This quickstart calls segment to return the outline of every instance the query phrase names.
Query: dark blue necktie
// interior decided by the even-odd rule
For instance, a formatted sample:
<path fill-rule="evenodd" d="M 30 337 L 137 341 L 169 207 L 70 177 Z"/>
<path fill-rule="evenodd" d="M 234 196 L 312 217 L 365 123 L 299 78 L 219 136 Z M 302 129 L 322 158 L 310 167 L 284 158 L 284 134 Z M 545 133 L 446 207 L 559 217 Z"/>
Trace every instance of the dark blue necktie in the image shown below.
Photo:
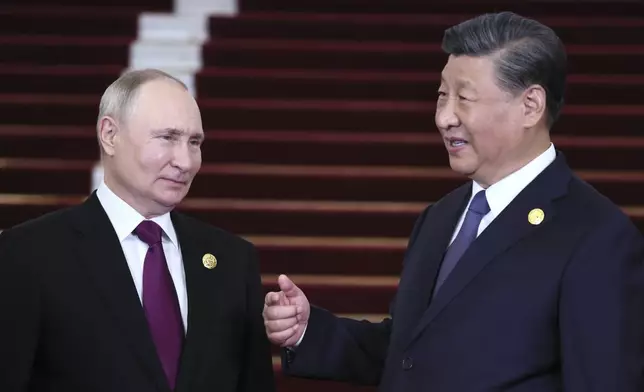
<path fill-rule="evenodd" d="M 448 248 L 440 268 L 434 291 L 434 297 L 445 281 L 472 242 L 476 239 L 479 226 L 482 219 L 490 210 L 484 190 L 478 192 L 472 199 L 460 230 L 453 242 Z"/>

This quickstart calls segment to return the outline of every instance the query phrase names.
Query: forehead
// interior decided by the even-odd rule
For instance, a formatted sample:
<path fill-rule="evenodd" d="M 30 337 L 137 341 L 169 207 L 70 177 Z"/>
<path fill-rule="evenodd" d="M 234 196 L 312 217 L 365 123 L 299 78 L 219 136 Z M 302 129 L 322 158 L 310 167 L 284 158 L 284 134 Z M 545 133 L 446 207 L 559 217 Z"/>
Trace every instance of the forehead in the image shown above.
<path fill-rule="evenodd" d="M 130 127 L 138 131 L 145 131 L 170 128 L 187 130 L 191 133 L 203 133 L 200 112 L 196 102 L 189 92 L 174 81 L 164 80 L 155 80 L 141 86 L 136 97 L 133 101 L 128 122 Z"/>
<path fill-rule="evenodd" d="M 458 56 L 450 55 L 446 64 L 441 74 L 441 81 L 453 88 L 467 88 L 477 90 L 493 91 L 498 89 L 496 82 L 494 57 L 488 56 L 470 56 L 462 55 Z"/>

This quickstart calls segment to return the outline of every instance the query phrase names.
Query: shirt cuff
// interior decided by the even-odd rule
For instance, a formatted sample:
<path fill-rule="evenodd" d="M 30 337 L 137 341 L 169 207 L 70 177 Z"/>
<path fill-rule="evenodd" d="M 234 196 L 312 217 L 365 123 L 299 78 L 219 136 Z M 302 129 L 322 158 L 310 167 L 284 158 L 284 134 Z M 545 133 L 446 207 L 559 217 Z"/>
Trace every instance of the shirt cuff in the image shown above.
<path fill-rule="evenodd" d="M 300 338 L 293 346 L 287 347 L 287 349 L 294 350 L 300 345 L 305 335 L 307 327 L 308 327 L 308 323 L 307 323 L 304 328 L 304 330 L 301 337 Z"/>

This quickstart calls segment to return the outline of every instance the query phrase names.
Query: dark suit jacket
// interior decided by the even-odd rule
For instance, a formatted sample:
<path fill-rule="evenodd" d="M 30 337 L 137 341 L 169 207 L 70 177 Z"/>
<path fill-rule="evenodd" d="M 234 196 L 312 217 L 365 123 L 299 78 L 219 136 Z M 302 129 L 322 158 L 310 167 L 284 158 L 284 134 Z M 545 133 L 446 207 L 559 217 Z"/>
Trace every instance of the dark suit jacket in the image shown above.
<path fill-rule="evenodd" d="M 3 232 L 0 238 L 0 310 L 3 315 L 0 324 L 0 391 L 99 392 L 170 392 L 150 334 L 145 316 L 117 236 L 96 195 L 92 194 L 84 204 L 50 214 Z M 271 392 L 275 390 L 270 349 L 262 319 L 263 293 L 257 257 L 253 246 L 244 240 L 174 211 L 171 216 L 181 246 L 188 294 L 188 330 L 181 361 L 176 392 Z M 207 253 L 215 255 L 219 262 L 215 269 L 203 267 L 202 256 Z"/>
<path fill-rule="evenodd" d="M 557 159 L 517 196 L 472 244 L 435 297 L 430 298 L 440 263 L 456 224 L 471 195 L 471 183 L 460 187 L 423 212 L 413 229 L 396 298 L 392 305 L 391 318 L 376 324 L 337 318 L 323 309 L 314 308 L 303 341 L 294 353 L 283 353 L 283 367 L 287 374 L 304 377 L 343 380 L 364 384 L 379 384 L 382 392 L 416 391 L 447 392 L 509 391 L 516 392 L 641 392 L 644 364 L 644 240 L 630 219 L 612 203 L 572 173 L 559 153 Z M 539 226 L 528 223 L 528 212 L 539 207 L 545 212 L 545 220 Z"/>

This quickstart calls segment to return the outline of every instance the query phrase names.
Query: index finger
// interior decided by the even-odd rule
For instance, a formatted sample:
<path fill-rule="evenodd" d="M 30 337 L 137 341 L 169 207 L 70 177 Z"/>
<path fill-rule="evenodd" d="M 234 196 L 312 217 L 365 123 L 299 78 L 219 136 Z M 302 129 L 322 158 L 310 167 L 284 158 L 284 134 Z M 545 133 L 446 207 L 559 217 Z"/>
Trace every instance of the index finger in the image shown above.
<path fill-rule="evenodd" d="M 265 304 L 269 306 L 276 305 L 278 305 L 280 301 L 280 296 L 278 292 L 270 292 L 266 294 L 265 299 Z"/>

